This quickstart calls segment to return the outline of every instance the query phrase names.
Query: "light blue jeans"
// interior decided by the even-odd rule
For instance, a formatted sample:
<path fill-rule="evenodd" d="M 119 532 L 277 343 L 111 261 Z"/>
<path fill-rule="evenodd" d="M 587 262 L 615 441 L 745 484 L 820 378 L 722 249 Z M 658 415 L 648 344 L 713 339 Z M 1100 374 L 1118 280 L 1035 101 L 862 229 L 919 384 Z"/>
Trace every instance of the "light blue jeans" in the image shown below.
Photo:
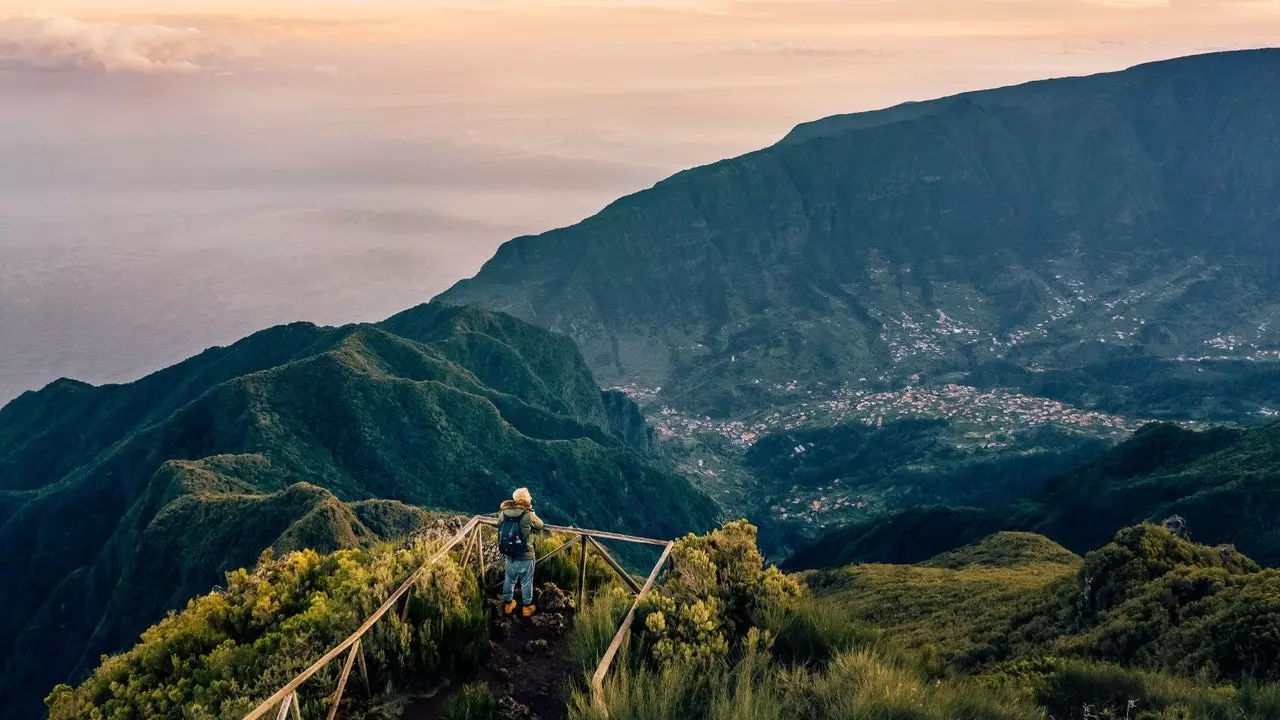
<path fill-rule="evenodd" d="M 514 586 L 518 581 L 521 586 L 523 604 L 527 606 L 533 604 L 533 583 L 536 560 L 532 559 L 515 559 L 507 557 L 505 561 L 505 575 L 503 587 L 503 602 L 512 601 L 514 592 Z"/>

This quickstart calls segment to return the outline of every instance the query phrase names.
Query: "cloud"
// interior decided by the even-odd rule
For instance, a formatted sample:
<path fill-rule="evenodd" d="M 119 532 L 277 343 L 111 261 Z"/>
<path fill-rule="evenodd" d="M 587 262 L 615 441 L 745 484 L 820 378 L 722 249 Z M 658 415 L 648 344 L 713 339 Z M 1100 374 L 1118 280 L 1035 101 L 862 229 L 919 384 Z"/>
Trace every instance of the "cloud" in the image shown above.
<path fill-rule="evenodd" d="M 31 12 L 0 19 L 0 65 L 47 71 L 75 70 L 112 73 L 172 73 L 189 74 L 219 69 L 217 62 L 241 55 L 243 50 L 209 36 L 198 28 L 185 28 L 154 24 L 120 24 L 108 22 L 89 22 L 45 12 Z"/>

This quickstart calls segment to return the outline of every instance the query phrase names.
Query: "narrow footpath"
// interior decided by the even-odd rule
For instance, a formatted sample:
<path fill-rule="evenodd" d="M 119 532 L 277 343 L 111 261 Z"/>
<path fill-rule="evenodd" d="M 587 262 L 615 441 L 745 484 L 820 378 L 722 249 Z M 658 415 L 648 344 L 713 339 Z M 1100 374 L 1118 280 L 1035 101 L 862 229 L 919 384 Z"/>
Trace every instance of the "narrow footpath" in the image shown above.
<path fill-rule="evenodd" d="M 566 707 L 573 673 L 568 654 L 568 636 L 573 624 L 574 600 L 552 583 L 538 586 L 535 601 L 538 611 L 532 618 L 520 617 L 519 610 L 511 617 L 503 616 L 500 599 L 489 599 L 491 617 L 490 658 L 473 677 L 464 678 L 433 696 L 411 703 L 405 710 L 402 720 L 439 720 L 445 703 L 465 685 L 484 682 L 503 703 L 503 718 L 511 720 L 562 720 L 567 717 Z"/>

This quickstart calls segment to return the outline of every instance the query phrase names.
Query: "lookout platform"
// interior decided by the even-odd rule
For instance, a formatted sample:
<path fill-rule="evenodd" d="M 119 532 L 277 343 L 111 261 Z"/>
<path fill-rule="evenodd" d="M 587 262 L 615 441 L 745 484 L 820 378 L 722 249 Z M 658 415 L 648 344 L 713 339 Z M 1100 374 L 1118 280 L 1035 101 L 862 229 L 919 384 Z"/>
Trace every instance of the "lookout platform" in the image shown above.
<path fill-rule="evenodd" d="M 476 515 L 469 519 L 458 532 L 414 572 L 347 638 L 332 648 L 245 716 L 243 720 L 256 720 L 274 715 L 277 720 L 302 720 L 298 690 L 311 678 L 341 658 L 342 668 L 336 688 L 326 699 L 329 710 L 326 720 L 336 720 L 353 669 L 358 668 L 364 682 L 368 686 L 368 674 L 360 642 L 379 621 L 399 605 L 402 613 L 407 611 L 409 595 L 414 585 L 434 565 L 455 552 L 461 566 L 475 565 L 478 577 L 485 578 L 485 529 L 500 524 L 496 516 Z M 580 578 L 584 576 L 589 554 L 596 554 L 608 565 L 634 596 L 634 600 L 590 679 L 592 698 L 598 702 L 603 682 L 623 645 L 627 642 L 640 602 L 651 589 L 670 558 L 674 542 L 608 532 L 547 524 L 543 529 L 553 533 L 571 536 L 569 540 L 537 560 L 538 565 L 563 552 L 576 553 Z M 606 549 L 601 541 L 615 541 L 661 548 L 661 554 L 643 583 L 638 582 Z M 433 717 L 429 705 L 409 710 L 416 715 L 408 719 Z M 585 603 L 585 583 L 580 581 L 575 606 L 580 609 Z M 520 625 L 511 632 L 529 634 Z M 529 637 L 529 643 L 547 638 Z M 524 635 L 517 635 L 516 648 Z M 510 650 L 499 645 L 498 652 Z"/>

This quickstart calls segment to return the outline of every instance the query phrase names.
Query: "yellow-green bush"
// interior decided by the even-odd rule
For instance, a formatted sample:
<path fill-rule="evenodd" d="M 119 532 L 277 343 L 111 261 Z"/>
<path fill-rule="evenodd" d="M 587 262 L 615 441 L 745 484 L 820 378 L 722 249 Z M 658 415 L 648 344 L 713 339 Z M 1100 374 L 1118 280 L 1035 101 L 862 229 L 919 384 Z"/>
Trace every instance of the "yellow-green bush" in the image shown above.
<path fill-rule="evenodd" d="M 727 659 L 731 647 L 751 629 L 762 627 L 767 611 L 795 606 L 802 594 L 800 583 L 771 566 L 766 568 L 756 543 L 757 528 L 744 521 L 734 521 L 704 536 L 689 535 L 677 541 L 671 555 L 671 568 L 660 586 L 646 601 L 642 614 L 644 640 L 651 649 L 653 658 L 661 663 L 677 661 L 707 666 Z"/>
<path fill-rule="evenodd" d="M 239 718 L 356 629 L 439 545 L 419 542 L 409 549 L 346 550 L 323 556 L 309 549 L 272 560 L 266 554 L 253 572 L 238 570 L 227 574 L 227 589 L 192 599 L 183 612 L 175 612 L 142 634 L 141 643 L 123 654 L 105 658 L 97 670 L 76 689 L 60 684 L 47 699 L 51 720 L 136 720 L 156 718 Z M 362 641 L 374 689 L 414 682 L 430 683 L 476 667 L 487 648 L 484 608 L 474 578 L 447 558 L 425 573 L 412 592 L 407 619 L 392 611 Z M 336 660 L 306 686 L 302 694 L 304 712 L 318 712 L 342 665 Z M 348 699 L 358 695 L 352 683 Z"/>

